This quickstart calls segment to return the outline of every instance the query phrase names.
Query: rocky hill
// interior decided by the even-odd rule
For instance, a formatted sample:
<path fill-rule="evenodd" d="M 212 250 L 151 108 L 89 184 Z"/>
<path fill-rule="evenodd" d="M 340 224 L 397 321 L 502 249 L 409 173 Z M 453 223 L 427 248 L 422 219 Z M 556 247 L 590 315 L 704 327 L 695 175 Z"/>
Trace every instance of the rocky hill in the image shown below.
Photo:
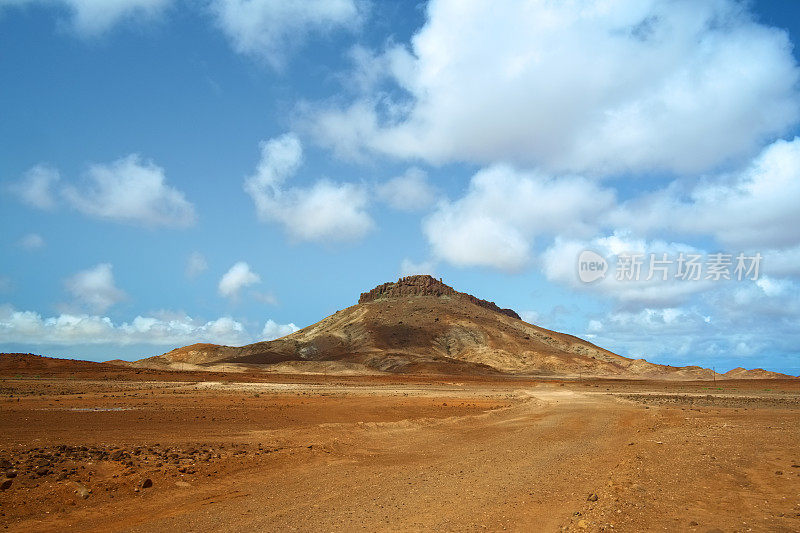
<path fill-rule="evenodd" d="M 319 322 L 280 339 L 238 347 L 196 344 L 136 362 L 140 366 L 191 366 L 201 368 L 257 368 L 286 372 L 364 373 L 377 372 L 472 374 L 512 374 L 546 376 L 608 376 L 665 379 L 713 379 L 712 370 L 699 367 L 671 367 L 623 357 L 577 337 L 548 330 L 522 321 L 517 313 L 471 295 L 460 292 L 430 276 L 410 276 L 377 287 L 360 295 L 359 303 L 325 318 Z M 716 379 L 724 379 L 724 375 L 716 374 Z"/>

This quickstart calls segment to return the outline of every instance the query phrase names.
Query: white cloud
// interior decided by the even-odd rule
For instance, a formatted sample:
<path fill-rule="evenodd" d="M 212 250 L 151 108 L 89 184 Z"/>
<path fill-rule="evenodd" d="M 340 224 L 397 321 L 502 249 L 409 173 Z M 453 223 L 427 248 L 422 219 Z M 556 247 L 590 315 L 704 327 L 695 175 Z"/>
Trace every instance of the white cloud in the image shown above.
<path fill-rule="evenodd" d="M 375 225 L 365 209 L 368 201 L 367 193 L 362 186 L 346 183 L 336 183 L 326 180 L 321 180 L 306 188 L 296 187 L 284 187 L 284 182 L 296 172 L 302 161 L 302 147 L 298 138 L 291 134 L 287 134 L 261 143 L 261 158 L 255 173 L 245 180 L 244 188 L 254 201 L 258 215 L 262 219 L 281 223 L 291 237 L 297 240 L 330 242 L 335 241 L 351 241 L 360 239 Z"/>
<path fill-rule="evenodd" d="M 794 285 L 791 281 L 776 279 L 766 276 L 764 276 L 755 281 L 756 286 L 762 290 L 764 294 L 771 297 L 781 295 L 792 289 Z"/>
<path fill-rule="evenodd" d="M 714 288 L 714 281 L 703 279 L 696 281 L 675 279 L 677 266 L 674 262 L 680 254 L 704 254 L 704 252 L 684 243 L 668 242 L 661 240 L 649 241 L 635 238 L 625 232 L 618 232 L 608 236 L 584 240 L 557 238 L 541 255 L 542 270 L 548 280 L 557 282 L 581 291 L 599 294 L 612 298 L 625 307 L 634 308 L 650 307 L 659 308 L 675 306 L 684 302 L 693 295 Z M 585 250 L 594 251 L 609 261 L 608 271 L 602 279 L 589 283 L 583 283 L 578 276 L 578 260 L 580 253 Z M 641 264 L 639 280 L 617 279 L 617 259 L 620 254 L 640 254 Z M 667 280 L 663 280 L 660 271 L 654 271 L 655 275 L 650 280 L 646 279 L 649 273 L 651 254 L 655 254 L 655 260 L 662 260 L 665 253 L 667 261 L 673 261 L 668 267 Z"/>
<path fill-rule="evenodd" d="M 40 235 L 36 233 L 31 233 L 22 237 L 19 242 L 19 245 L 23 248 L 27 250 L 32 251 L 40 249 L 45 246 L 45 242 L 44 238 Z"/>
<path fill-rule="evenodd" d="M 205 256 L 199 252 L 195 251 L 190 254 L 187 260 L 186 269 L 186 276 L 189 278 L 195 278 L 207 269 L 208 265 Z"/>
<path fill-rule="evenodd" d="M 433 203 L 435 195 L 435 190 L 428 181 L 426 172 L 412 166 L 403 175 L 393 178 L 377 187 L 378 196 L 386 203 L 397 210 L 406 211 L 412 211 L 423 210 Z"/>
<path fill-rule="evenodd" d="M 57 202 L 54 191 L 54 186 L 61 179 L 58 170 L 47 165 L 40 164 L 27 171 L 19 181 L 11 185 L 11 191 L 15 193 L 24 204 L 43 210 L 50 210 L 56 207 Z"/>
<path fill-rule="evenodd" d="M 421 157 L 432 163 L 459 161 L 491 163 L 499 160 L 540 167 L 550 171 L 601 174 L 661 170 L 692 174 L 753 153 L 764 140 L 786 132 L 800 119 L 799 72 L 786 31 L 759 24 L 740 2 L 725 0 L 702 2 L 650 0 L 551 2 L 472 2 L 466 6 L 462 0 L 433 0 L 427 4 L 427 21 L 412 39 L 408 49 L 391 45 L 384 60 L 359 55 L 356 72 L 373 87 L 377 69 L 394 81 L 401 95 L 392 98 L 379 86 L 347 107 L 312 110 L 313 130 L 321 141 L 347 155 L 364 150 L 406 158 Z"/>
<path fill-rule="evenodd" d="M 261 334 L 262 340 L 271 340 L 286 336 L 300 329 L 292 323 L 286 324 L 279 324 L 269 318 L 265 324 Z"/>
<path fill-rule="evenodd" d="M 104 33 L 123 20 L 131 20 L 152 19 L 161 13 L 167 6 L 171 4 L 173 0 L 0 0 L 0 9 L 7 6 L 18 6 L 38 4 L 45 5 L 53 5 L 65 8 L 70 12 L 70 24 L 75 32 L 84 37 L 93 37 Z"/>
<path fill-rule="evenodd" d="M 666 189 L 621 205 L 610 219 L 617 225 L 631 227 L 643 232 L 658 231 L 667 224 L 674 230 L 685 234 L 712 235 L 723 245 L 750 249 L 772 247 L 779 248 L 800 245 L 800 170 L 800 137 L 790 141 L 779 140 L 766 147 L 754 160 L 741 171 L 721 176 L 709 177 L 687 191 L 682 190 L 677 183 Z"/>
<path fill-rule="evenodd" d="M 415 262 L 407 258 L 404 258 L 401 263 L 400 270 L 400 276 L 402 277 L 412 275 L 428 274 L 434 277 L 436 265 L 435 262 L 429 261 Z"/>
<path fill-rule="evenodd" d="M 587 331 L 591 332 L 595 332 L 595 333 L 600 331 L 603 329 L 603 325 L 600 321 L 596 320 L 590 320 L 587 329 Z"/>
<path fill-rule="evenodd" d="M 776 140 L 739 171 L 707 176 L 693 183 L 678 179 L 665 188 L 621 203 L 615 200 L 615 190 L 578 177 L 553 178 L 537 173 L 524 173 L 499 164 L 479 171 L 472 179 L 465 195 L 453 202 L 442 202 L 423 223 L 423 229 L 436 257 L 458 266 L 485 266 L 507 270 L 517 270 L 531 264 L 533 240 L 540 235 L 558 237 L 543 256 L 543 269 L 550 279 L 565 282 L 576 288 L 586 288 L 577 279 L 575 257 L 584 249 L 598 249 L 607 254 L 617 254 L 616 248 L 628 246 L 641 253 L 697 251 L 695 247 L 663 238 L 665 227 L 678 236 L 690 238 L 712 238 L 723 251 L 733 254 L 761 252 L 764 257 L 760 272 L 775 276 L 800 275 L 800 209 L 800 137 L 790 141 Z M 639 285 L 634 288 L 613 285 L 608 282 L 591 285 L 591 290 L 604 289 L 620 298 L 672 302 L 672 296 L 686 296 L 705 289 L 704 284 L 682 284 L 671 287 Z"/>
<path fill-rule="evenodd" d="M 64 195 L 72 206 L 86 215 L 105 219 L 154 227 L 160 226 L 185 227 L 193 225 L 196 219 L 194 207 L 186 199 L 182 192 L 166 184 L 164 170 L 150 161 L 143 161 L 139 155 L 133 154 L 108 164 L 91 165 L 87 173 L 88 182 L 83 190 L 71 185 L 64 188 Z"/>
<path fill-rule="evenodd" d="M 262 282 L 260 276 L 252 272 L 248 263 L 240 261 L 236 263 L 224 274 L 220 280 L 218 288 L 220 295 L 227 297 L 236 297 L 242 288 Z"/>
<path fill-rule="evenodd" d="M 587 333 L 592 336 L 593 342 L 615 350 L 625 356 L 650 358 L 659 356 L 670 358 L 689 358 L 701 356 L 722 356 L 722 346 L 730 346 L 725 340 L 718 337 L 719 332 L 716 326 L 710 323 L 705 316 L 695 310 L 676 307 L 659 309 L 645 308 L 634 312 L 628 311 L 613 312 L 597 319 L 591 319 L 587 327 Z M 652 338 L 659 338 L 659 343 L 653 343 Z"/>
<path fill-rule="evenodd" d="M 796 246 L 791 248 L 771 250 L 768 250 L 763 253 L 764 258 L 763 261 L 762 272 L 768 273 L 775 276 L 800 276 L 800 246 Z"/>
<path fill-rule="evenodd" d="M 360 24 L 361 16 L 358 3 L 354 0 L 310 0 L 299 2 L 288 2 L 280 0 L 211 0 L 210 6 L 218 25 L 230 40 L 234 49 L 239 53 L 256 56 L 267 61 L 275 68 L 283 66 L 287 53 L 298 47 L 312 34 L 327 34 L 339 29 L 355 29 Z"/>
<path fill-rule="evenodd" d="M 696 364 L 701 360 L 710 367 L 715 359 L 728 366 L 768 367 L 780 360 L 786 369 L 797 375 L 796 347 L 800 339 L 800 306 L 795 295 L 800 288 L 795 284 L 771 280 L 764 283 L 733 284 L 719 287 L 703 295 L 697 303 L 687 307 L 645 308 L 634 311 L 617 310 L 591 319 L 587 328 L 588 335 L 594 335 L 591 341 L 623 355 L 650 358 L 655 357 L 681 364 Z M 775 284 L 781 286 L 776 293 Z"/>
<path fill-rule="evenodd" d="M 101 263 L 89 269 L 77 273 L 65 280 L 65 286 L 68 292 L 75 298 L 77 302 L 93 311 L 102 312 L 126 298 L 125 292 L 116 287 L 113 275 L 113 266 L 108 263 Z"/>
<path fill-rule="evenodd" d="M 706 295 L 706 299 L 710 306 L 716 309 L 728 319 L 739 321 L 751 321 L 755 317 L 769 321 L 791 321 L 800 326 L 800 300 L 796 297 L 800 292 L 800 285 L 794 281 L 763 276 L 756 281 L 752 283 L 734 285 L 727 290 Z"/>
<path fill-rule="evenodd" d="M 322 179 L 308 189 L 292 189 L 287 191 L 287 206 L 280 211 L 281 220 L 293 237 L 300 240 L 315 241 L 335 240 L 340 241 L 353 241 L 361 239 L 375 225 L 365 210 L 368 196 L 362 187 L 347 183 L 339 184 Z"/>
<path fill-rule="evenodd" d="M 265 292 L 253 291 L 252 296 L 255 300 L 265 304 L 272 305 L 277 305 L 278 301 L 277 297 L 271 292 Z"/>
<path fill-rule="evenodd" d="M 0 306 L 0 343 L 26 343 L 40 345 L 107 344 L 119 345 L 140 344 L 177 346 L 203 342 L 232 345 L 247 344 L 256 340 L 243 324 L 228 316 L 209 321 L 201 321 L 180 313 L 169 316 L 137 316 L 130 322 L 115 324 L 109 317 L 83 314 L 63 314 L 53 317 L 44 317 L 33 311 L 19 311 L 9 306 Z M 291 332 L 297 329 L 293 324 L 282 325 L 269 320 L 264 332 Z"/>
<path fill-rule="evenodd" d="M 512 271 L 525 267 L 531 259 L 531 245 L 534 238 L 543 235 L 564 235 L 587 236 L 594 233 L 593 222 L 614 203 L 614 194 L 583 178 L 567 177 L 556 179 L 537 173 L 524 173 L 504 165 L 495 165 L 475 173 L 465 195 L 454 202 L 443 201 L 423 223 L 423 230 L 435 256 L 458 266 L 486 266 Z"/>

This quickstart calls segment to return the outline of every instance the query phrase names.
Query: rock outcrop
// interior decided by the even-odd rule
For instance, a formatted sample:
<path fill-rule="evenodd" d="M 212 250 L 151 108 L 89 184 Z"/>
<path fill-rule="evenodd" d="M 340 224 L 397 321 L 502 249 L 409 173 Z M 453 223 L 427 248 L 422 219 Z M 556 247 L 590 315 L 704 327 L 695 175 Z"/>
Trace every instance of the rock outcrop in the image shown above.
<path fill-rule="evenodd" d="M 446 296 L 466 299 L 469 302 L 516 319 L 521 319 L 519 315 L 511 309 L 500 308 L 493 302 L 477 298 L 469 294 L 460 292 L 429 275 L 414 275 L 401 278 L 396 282 L 390 282 L 382 284 L 367 292 L 361 293 L 358 304 L 389 298 L 401 298 L 419 296 Z"/>

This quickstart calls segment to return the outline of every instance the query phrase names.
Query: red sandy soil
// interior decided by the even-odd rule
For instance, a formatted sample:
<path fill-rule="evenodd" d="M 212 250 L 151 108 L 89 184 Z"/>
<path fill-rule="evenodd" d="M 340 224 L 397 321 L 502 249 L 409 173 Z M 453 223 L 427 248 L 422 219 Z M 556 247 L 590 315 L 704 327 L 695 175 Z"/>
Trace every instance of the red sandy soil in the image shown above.
<path fill-rule="evenodd" d="M 121 367 L 102 368 L 49 362 L 39 369 L 0 368 L 0 480 L 9 486 L 0 493 L 0 524 L 11 531 L 291 531 L 413 530 L 622 531 L 799 531 L 800 523 L 800 380 L 728 380 L 716 383 L 603 380 L 540 380 L 453 376 L 292 376 L 145 371 Z"/>

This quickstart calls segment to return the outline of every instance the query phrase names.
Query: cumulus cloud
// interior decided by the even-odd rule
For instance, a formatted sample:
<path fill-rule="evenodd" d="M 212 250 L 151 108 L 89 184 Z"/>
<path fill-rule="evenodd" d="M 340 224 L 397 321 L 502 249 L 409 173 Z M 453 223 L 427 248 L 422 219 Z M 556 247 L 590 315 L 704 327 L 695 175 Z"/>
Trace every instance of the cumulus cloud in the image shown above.
<path fill-rule="evenodd" d="M 361 14 L 359 3 L 354 0 L 315 0 L 299 2 L 289 2 L 278 0 L 211 0 L 210 7 L 218 25 L 226 35 L 237 52 L 255 56 L 265 60 L 275 68 L 283 66 L 287 54 L 299 46 L 312 34 L 329 34 L 336 30 L 353 30 L 360 24 Z"/>
<path fill-rule="evenodd" d="M 194 206 L 186 200 L 184 193 L 167 184 L 164 169 L 136 154 L 132 154 L 107 164 L 95 164 L 88 167 L 82 187 L 71 182 L 59 187 L 61 178 L 57 169 L 40 163 L 25 173 L 19 181 L 11 184 L 10 188 L 24 204 L 43 210 L 53 210 L 62 199 L 85 215 L 98 218 L 153 227 L 163 226 L 174 227 L 186 227 L 195 224 L 196 218 Z"/>
<path fill-rule="evenodd" d="M 406 171 L 403 175 L 393 178 L 378 186 L 377 191 L 381 200 L 395 209 L 402 211 L 413 211 L 422 210 L 428 207 L 435 201 L 435 189 L 428 181 L 426 171 L 413 167 Z"/>
<path fill-rule="evenodd" d="M 104 33 L 123 20 L 132 20 L 151 19 L 159 15 L 174 0 L 0 0 L 0 9 L 8 6 L 41 5 L 52 5 L 66 9 L 70 14 L 69 22 L 73 30 L 80 35 L 86 37 L 94 37 Z"/>
<path fill-rule="evenodd" d="M 251 296 L 257 301 L 265 304 L 272 305 L 278 305 L 278 299 L 273 293 L 269 292 L 265 292 L 253 291 Z"/>
<path fill-rule="evenodd" d="M 768 274 L 781 277 L 786 276 L 800 277 L 800 246 L 796 246 L 783 249 L 771 249 L 764 252 L 763 271 Z"/>
<path fill-rule="evenodd" d="M 96 312 L 103 312 L 126 298 L 125 292 L 116 287 L 113 275 L 113 266 L 108 263 L 101 263 L 89 269 L 77 273 L 65 280 L 65 288 L 80 305 Z"/>
<path fill-rule="evenodd" d="M 23 203 L 32 207 L 44 210 L 50 210 L 56 207 L 57 203 L 55 191 L 55 185 L 60 179 L 60 175 L 57 169 L 44 164 L 39 164 L 26 172 L 19 181 L 11 184 L 10 188 L 12 192 L 16 194 Z"/>
<path fill-rule="evenodd" d="M 246 344 L 257 340 L 242 323 L 230 317 L 222 317 L 205 322 L 180 313 L 169 316 L 137 316 L 131 322 L 116 323 L 104 316 L 81 314 L 63 314 L 52 317 L 44 317 L 34 311 L 19 311 L 8 305 L 0 307 L 0 342 L 45 345 L 100 344 L 128 345 L 135 344 L 177 346 L 203 342 L 232 345 Z M 269 319 L 260 337 L 267 338 L 271 335 L 279 336 L 298 330 L 294 324 L 278 324 Z"/>
<path fill-rule="evenodd" d="M 480 171 L 474 175 L 464 196 L 454 201 L 442 201 L 435 210 L 423 223 L 423 230 L 435 256 L 458 266 L 485 266 L 511 271 L 518 270 L 528 265 L 531 259 L 531 245 L 534 238 L 543 235 L 564 235 L 587 236 L 594 234 L 594 220 L 614 204 L 614 193 L 580 177 L 567 177 L 556 179 L 539 173 L 518 171 L 506 165 L 495 165 Z"/>
<path fill-rule="evenodd" d="M 374 80 L 376 73 L 364 77 L 364 68 L 380 69 L 396 85 L 395 97 L 378 87 L 344 107 L 317 107 L 311 114 L 312 129 L 321 141 L 347 155 L 364 150 L 405 158 L 421 157 L 432 163 L 463 161 L 485 164 L 500 160 L 557 172 L 576 172 L 608 175 L 624 172 L 662 170 L 684 173 L 703 171 L 755 151 L 764 140 L 787 132 L 800 118 L 799 72 L 786 31 L 759 24 L 740 2 L 729 0 L 701 2 L 654 0 L 623 0 L 609 4 L 585 0 L 574 2 L 473 2 L 467 6 L 460 0 L 433 0 L 427 4 L 427 21 L 407 46 L 390 45 L 382 61 L 361 53 L 357 67 L 361 79 Z"/>
<path fill-rule="evenodd" d="M 195 224 L 196 217 L 193 205 L 187 201 L 183 193 L 167 184 L 164 170 L 150 161 L 144 161 L 136 153 L 107 164 L 95 164 L 90 166 L 87 173 L 85 186 L 80 188 L 70 185 L 64 188 L 64 196 L 75 209 L 89 216 L 121 222 L 137 224 L 153 227 L 163 226 L 174 227 L 186 227 Z"/>
<path fill-rule="evenodd" d="M 258 215 L 262 220 L 278 222 L 283 225 L 289 235 L 296 240 L 329 242 L 334 241 L 351 241 L 360 239 L 375 225 L 365 209 L 368 202 L 367 193 L 363 187 L 348 183 L 337 183 L 327 180 L 321 180 L 308 187 L 285 187 L 285 181 L 296 173 L 302 161 L 302 146 L 298 138 L 291 133 L 261 143 L 261 158 L 255 173 L 245 180 L 244 188 L 254 201 Z"/>
<path fill-rule="evenodd" d="M 241 289 L 254 284 L 260 283 L 261 279 L 259 275 L 251 271 L 250 266 L 245 262 L 240 261 L 234 264 L 221 278 L 218 287 L 219 294 L 226 297 L 236 297 Z"/>
<path fill-rule="evenodd" d="M 682 253 L 686 259 L 691 255 L 701 255 L 704 262 L 707 258 L 705 252 L 685 243 L 668 242 L 663 240 L 648 240 L 632 237 L 629 233 L 617 232 L 612 235 L 583 240 L 558 237 L 541 255 L 541 268 L 547 279 L 583 291 L 610 297 L 623 307 L 639 309 L 646 306 L 660 308 L 680 305 L 693 295 L 708 290 L 721 282 L 705 279 L 706 272 L 702 271 L 699 281 L 677 278 L 677 259 Z M 590 250 L 605 258 L 609 263 L 606 276 L 590 283 L 582 282 L 578 274 L 578 258 L 583 250 Z M 641 265 L 638 279 L 618 279 L 619 257 L 627 254 L 640 256 Z M 651 258 L 655 260 L 652 278 L 648 280 Z M 663 272 L 657 267 L 666 267 L 666 281 Z M 665 259 L 665 253 L 668 264 L 658 262 Z"/>
<path fill-rule="evenodd" d="M 576 283 L 575 258 L 581 250 L 596 248 L 607 253 L 623 244 L 643 253 L 698 251 L 693 247 L 674 240 L 711 239 L 714 244 L 704 243 L 732 254 L 761 252 L 764 257 L 761 271 L 774 276 L 800 275 L 797 265 L 800 252 L 800 179 L 800 139 L 775 141 L 739 170 L 706 175 L 698 180 L 676 180 L 664 188 L 619 203 L 616 190 L 579 177 L 550 177 L 539 173 L 521 172 L 507 166 L 495 165 L 475 173 L 466 193 L 458 200 L 442 202 L 423 223 L 423 229 L 436 257 L 458 266 L 485 266 L 507 270 L 519 269 L 531 263 L 534 238 L 540 236 L 558 237 L 543 255 L 542 267 L 550 279 Z M 691 289 L 676 286 L 674 290 L 688 294 L 704 287 L 700 284 Z M 601 283 L 594 288 L 606 288 L 617 294 L 620 289 Z M 669 228 L 673 238 L 663 239 L 664 228 Z M 661 288 L 653 286 L 650 290 L 657 297 Z M 644 284 L 634 292 L 643 295 Z"/>
<path fill-rule="evenodd" d="M 407 258 L 402 260 L 400 268 L 400 275 L 401 277 L 413 275 L 427 274 L 433 276 L 435 275 L 436 264 L 432 261 L 415 262 Z"/>
<path fill-rule="evenodd" d="M 19 245 L 26 250 L 33 251 L 41 249 L 45 246 L 45 242 L 44 238 L 40 235 L 36 233 L 29 233 L 22 237 L 19 242 Z"/>
<path fill-rule="evenodd" d="M 661 309 L 646 308 L 636 311 L 617 311 L 604 316 L 589 320 L 587 327 L 587 336 L 594 342 L 616 350 L 623 355 L 640 358 L 666 357 L 678 359 L 697 356 L 721 356 L 721 346 L 729 346 L 725 339 L 719 337 L 716 325 L 711 323 L 711 317 L 689 308 L 670 307 Z M 654 337 L 660 338 L 659 343 L 651 342 Z"/>
<path fill-rule="evenodd" d="M 208 265 L 205 256 L 199 252 L 195 251 L 190 254 L 187 260 L 186 269 L 186 276 L 189 278 L 194 278 L 198 276 L 208 268 Z"/>
<path fill-rule="evenodd" d="M 677 182 L 666 189 L 622 204 L 611 217 L 611 222 L 619 226 L 634 228 L 641 232 L 659 231 L 667 222 L 671 228 L 685 234 L 700 235 L 712 235 L 723 245 L 750 249 L 767 247 L 779 249 L 800 244 L 800 178 L 800 137 L 791 141 L 779 140 L 768 146 L 741 171 L 706 178 L 686 191 Z"/>
<path fill-rule="evenodd" d="M 261 336 L 263 340 L 271 340 L 283 337 L 299 330 L 299 328 L 292 323 L 286 324 L 279 324 L 270 318 L 265 324 L 263 330 L 262 328 Z"/>
<path fill-rule="evenodd" d="M 585 335 L 594 342 L 623 355 L 656 358 L 673 363 L 694 364 L 701 360 L 710 366 L 716 360 L 730 368 L 734 366 L 773 366 L 798 375 L 796 347 L 800 339 L 800 305 L 796 297 L 799 286 L 793 282 L 774 280 L 767 277 L 755 283 L 723 285 L 704 294 L 691 305 L 661 308 L 644 308 L 636 310 L 618 310 L 590 319 Z"/>

